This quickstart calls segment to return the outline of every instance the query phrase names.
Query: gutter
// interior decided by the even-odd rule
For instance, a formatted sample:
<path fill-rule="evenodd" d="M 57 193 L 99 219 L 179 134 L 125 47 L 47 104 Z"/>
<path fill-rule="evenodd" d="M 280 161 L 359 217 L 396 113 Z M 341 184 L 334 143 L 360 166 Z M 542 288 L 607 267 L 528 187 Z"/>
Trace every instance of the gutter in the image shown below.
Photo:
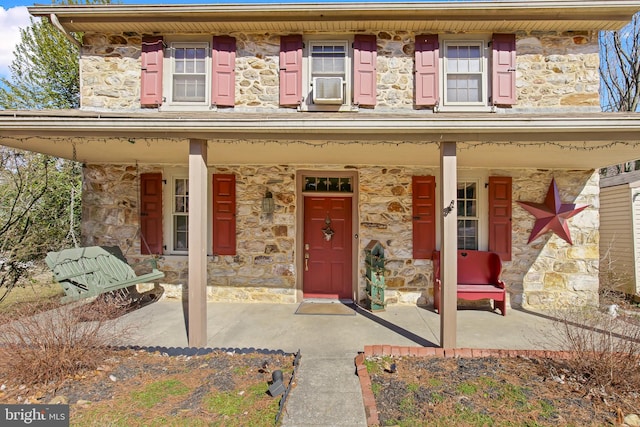
<path fill-rule="evenodd" d="M 294 120 L 290 117 L 238 117 L 220 116 L 213 119 L 198 117 L 165 116 L 161 117 L 133 117 L 103 116 L 74 117 L 52 116 L 48 117 L 10 116 L 0 113 L 0 126 L 3 136 L 17 136 L 45 134 L 63 136 L 140 136 L 177 138 L 188 133 L 193 136 L 212 139 L 234 137 L 240 134 L 247 138 L 276 138 L 291 139 L 304 135 L 311 140 L 318 137 L 340 140 L 355 138 L 371 139 L 372 135 L 393 140 L 407 138 L 447 140 L 452 139 L 493 140 L 497 142 L 534 141 L 579 142 L 584 143 L 613 140 L 639 144 L 640 119 L 629 117 L 602 116 L 568 120 L 564 117 L 543 119 L 507 117 L 497 120 L 493 118 L 455 117 L 418 120 L 414 117 L 395 118 L 391 119 L 349 117 L 324 119 L 306 116 Z"/>
<path fill-rule="evenodd" d="M 79 49 L 83 46 L 82 45 L 72 34 L 65 30 L 63 26 L 60 23 L 56 15 L 57 14 L 52 13 L 48 16 L 50 21 L 56 29 L 57 29 L 73 44 Z"/>

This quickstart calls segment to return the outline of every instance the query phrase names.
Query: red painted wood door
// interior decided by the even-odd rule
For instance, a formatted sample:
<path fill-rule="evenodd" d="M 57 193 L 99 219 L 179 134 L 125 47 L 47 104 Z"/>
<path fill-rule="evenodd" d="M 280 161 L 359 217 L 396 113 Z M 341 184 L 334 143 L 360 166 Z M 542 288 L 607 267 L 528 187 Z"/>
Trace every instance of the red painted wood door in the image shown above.
<path fill-rule="evenodd" d="M 353 299 L 352 275 L 352 205 L 350 197 L 325 197 L 307 196 L 304 201 L 303 293 L 305 297 L 319 297 Z M 331 236 L 328 240 L 327 235 Z"/>

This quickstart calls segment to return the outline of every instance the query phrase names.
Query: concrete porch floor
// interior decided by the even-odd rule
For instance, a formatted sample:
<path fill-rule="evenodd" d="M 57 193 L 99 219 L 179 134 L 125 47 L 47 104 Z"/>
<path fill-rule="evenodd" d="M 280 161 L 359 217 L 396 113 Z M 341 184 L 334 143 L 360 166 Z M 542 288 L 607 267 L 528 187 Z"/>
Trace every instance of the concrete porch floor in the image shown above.
<path fill-rule="evenodd" d="M 241 303 L 207 303 L 207 347 L 224 348 L 247 348 L 280 350 L 318 355 L 356 354 L 367 345 L 381 344 L 390 345 L 438 347 L 440 338 L 440 316 L 429 307 L 398 305 L 388 306 L 385 311 L 371 313 L 358 307 L 354 315 L 296 315 L 297 304 Z M 457 315 L 457 348 L 524 349 L 559 349 L 552 339 L 554 329 L 552 317 L 542 314 L 511 308 L 505 317 L 492 311 L 488 308 L 459 309 Z M 175 300 L 161 300 L 122 316 L 121 321 L 131 327 L 126 344 L 142 346 L 179 347 L 188 347 L 187 328 L 186 324 L 187 312 L 186 304 Z"/>

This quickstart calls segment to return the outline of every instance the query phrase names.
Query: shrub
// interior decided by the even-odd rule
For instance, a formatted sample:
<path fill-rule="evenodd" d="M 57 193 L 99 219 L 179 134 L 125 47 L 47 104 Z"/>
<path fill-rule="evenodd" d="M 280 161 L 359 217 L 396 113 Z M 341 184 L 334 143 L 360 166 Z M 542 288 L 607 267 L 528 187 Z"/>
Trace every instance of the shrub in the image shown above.
<path fill-rule="evenodd" d="M 614 316 L 591 307 L 564 311 L 554 314 L 559 320 L 556 324 L 555 334 L 550 338 L 555 340 L 558 347 L 573 352 L 573 356 L 566 361 L 568 372 L 576 381 L 584 385 L 588 390 L 597 389 L 611 393 L 636 392 L 640 387 L 640 329 L 640 325 L 636 322 Z"/>
<path fill-rule="evenodd" d="M 89 304 L 73 304 L 61 306 L 51 302 L 45 311 L 41 304 L 25 304 L 10 316 L 3 313 L 0 317 L 0 360 L 0 373 L 4 379 L 17 383 L 29 385 L 45 383 L 63 378 L 88 369 L 94 369 L 104 361 L 113 351 L 111 346 L 119 344 L 127 334 L 116 318 L 123 312 L 124 308 L 101 299 L 97 299 Z M 84 321 L 88 312 L 90 321 Z"/>

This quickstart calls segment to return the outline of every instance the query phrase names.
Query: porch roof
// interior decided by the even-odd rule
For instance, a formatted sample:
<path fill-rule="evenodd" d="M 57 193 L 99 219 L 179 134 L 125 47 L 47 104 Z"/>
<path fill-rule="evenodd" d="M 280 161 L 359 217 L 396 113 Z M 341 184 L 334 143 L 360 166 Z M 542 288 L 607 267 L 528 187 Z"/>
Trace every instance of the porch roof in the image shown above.
<path fill-rule="evenodd" d="M 536 114 L 436 114 L 424 113 L 394 114 L 367 112 L 333 113 L 165 112 L 97 112 L 74 110 L 46 110 L 16 111 L 0 110 L 0 144 L 90 163 L 129 163 L 136 161 L 169 164 L 187 163 L 189 139 L 201 139 L 209 141 L 209 164 L 287 163 L 310 164 L 396 164 L 437 165 L 439 161 L 439 143 L 445 141 L 458 142 L 458 164 L 462 167 L 521 168 L 596 168 L 624 162 L 637 157 L 640 146 L 640 115 L 624 113 L 595 113 L 542 115 Z"/>
<path fill-rule="evenodd" d="M 453 2 L 440 1 L 418 2 L 366 2 L 288 3 L 172 5 L 161 4 L 149 5 L 37 5 L 29 8 L 29 12 L 36 17 L 54 17 L 67 32 L 97 32 L 180 33 L 185 34 L 265 31 L 278 32 L 325 31 L 329 32 L 378 30 L 419 31 L 555 31 L 612 30 L 622 28 L 640 8 L 639 0 L 547 0 L 515 1 L 496 0 Z"/>

